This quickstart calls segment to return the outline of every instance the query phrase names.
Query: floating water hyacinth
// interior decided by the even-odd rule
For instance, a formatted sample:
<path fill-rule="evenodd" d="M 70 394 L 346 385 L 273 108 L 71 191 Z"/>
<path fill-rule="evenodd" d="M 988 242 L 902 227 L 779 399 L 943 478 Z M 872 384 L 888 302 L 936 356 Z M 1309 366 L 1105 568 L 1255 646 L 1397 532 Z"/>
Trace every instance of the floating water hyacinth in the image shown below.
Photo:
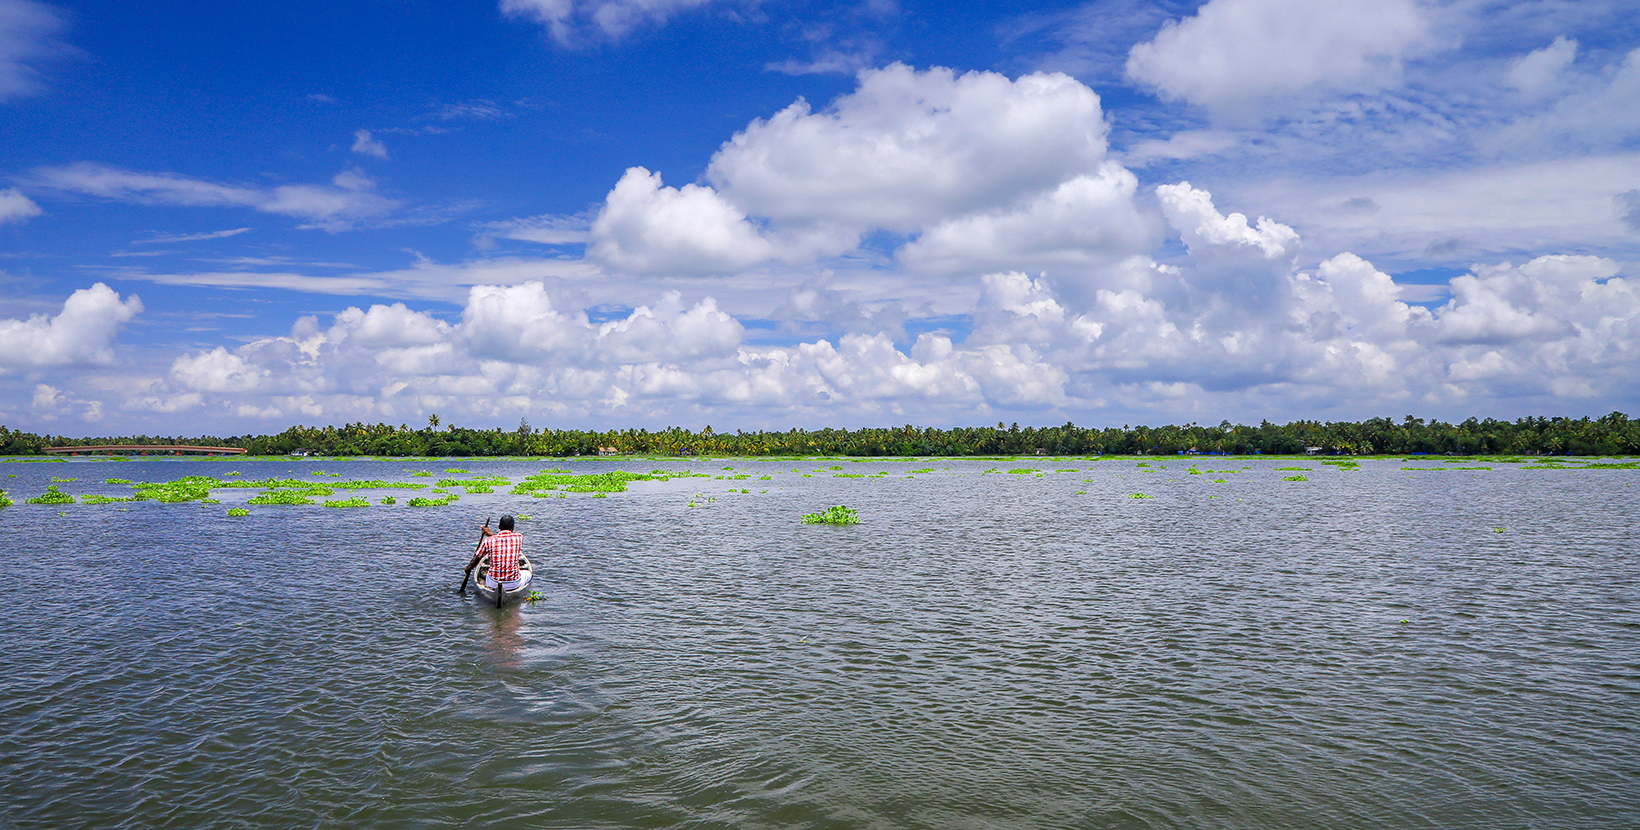
<path fill-rule="evenodd" d="M 74 496 L 63 492 L 54 484 L 48 486 L 47 491 L 40 496 L 25 500 L 30 504 L 70 504 L 75 502 Z"/>
<path fill-rule="evenodd" d="M 247 504 L 254 505 L 308 505 L 315 504 L 313 500 L 298 492 L 287 490 L 278 490 L 264 493 L 247 500 Z"/>
<path fill-rule="evenodd" d="M 1303 474 L 1285 477 L 1282 478 L 1283 481 L 1308 481 L 1307 477 L 1306 478 Z"/>
<path fill-rule="evenodd" d="M 242 517 L 250 515 L 248 509 L 242 508 L 231 508 L 227 511 L 227 515 L 231 517 Z"/>
<path fill-rule="evenodd" d="M 1146 494 L 1142 493 L 1135 493 L 1130 496 L 1130 498 L 1137 499 L 1150 499 L 1154 497 Z"/>
<path fill-rule="evenodd" d="M 361 497 L 356 497 L 342 500 L 332 500 L 323 502 L 323 506 L 330 508 L 353 508 L 366 507 L 370 506 L 370 501 Z"/>
<path fill-rule="evenodd" d="M 821 524 L 850 525 L 860 523 L 860 519 L 856 511 L 840 504 L 829 508 L 819 513 L 802 515 L 802 522 L 808 524 Z"/>

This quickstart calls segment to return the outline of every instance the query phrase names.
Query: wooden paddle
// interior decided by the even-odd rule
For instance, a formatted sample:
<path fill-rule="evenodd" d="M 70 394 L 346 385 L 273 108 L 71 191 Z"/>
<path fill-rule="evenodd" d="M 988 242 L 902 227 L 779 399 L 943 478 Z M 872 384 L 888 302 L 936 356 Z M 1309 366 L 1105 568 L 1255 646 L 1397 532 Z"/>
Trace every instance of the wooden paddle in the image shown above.
<path fill-rule="evenodd" d="M 471 576 L 472 570 L 477 563 L 475 560 L 468 565 L 464 572 L 464 578 L 458 591 L 458 593 L 464 596 L 466 586 Z M 477 556 L 479 548 L 481 548 L 486 535 L 481 531 L 480 539 L 478 544 L 475 548 L 474 556 Z M 490 522 L 490 517 L 487 517 L 484 527 L 487 528 Z"/>

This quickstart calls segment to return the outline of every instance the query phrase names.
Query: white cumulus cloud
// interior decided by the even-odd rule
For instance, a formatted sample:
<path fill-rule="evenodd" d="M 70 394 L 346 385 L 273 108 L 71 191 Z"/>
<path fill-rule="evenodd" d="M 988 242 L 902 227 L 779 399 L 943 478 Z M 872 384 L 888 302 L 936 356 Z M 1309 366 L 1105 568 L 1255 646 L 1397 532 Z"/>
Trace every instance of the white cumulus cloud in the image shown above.
<path fill-rule="evenodd" d="M 723 197 L 750 215 L 786 222 L 827 224 L 863 229 L 878 228 L 904 233 L 954 216 L 1007 205 L 1022 196 L 1053 188 L 1080 174 L 1097 174 L 1106 150 L 1106 128 L 1097 94 L 1066 74 L 1036 73 L 1013 80 L 991 71 L 957 74 L 943 67 L 920 71 L 896 64 L 860 73 L 858 88 L 817 113 L 800 100 L 766 120 L 756 120 L 725 144 L 713 158 L 705 176 Z"/>
<path fill-rule="evenodd" d="M 1370 3 L 1305 0 L 1209 0 L 1191 17 L 1165 27 L 1151 40 L 1132 47 L 1126 67 L 1129 77 L 1159 89 L 1164 95 L 1202 105 L 1220 115 L 1242 116 L 1270 99 L 1315 90 L 1338 91 L 1377 90 L 1397 84 L 1402 59 L 1427 43 L 1430 25 L 1423 8 L 1414 0 L 1378 0 Z"/>
<path fill-rule="evenodd" d="M 29 369 L 86 364 L 111 364 L 114 358 L 111 342 L 121 326 L 143 310 L 141 300 L 134 295 L 125 300 L 100 281 L 89 288 L 75 291 L 64 303 L 62 311 L 54 317 L 35 315 L 26 320 L 0 319 L 0 374 Z"/>
<path fill-rule="evenodd" d="M 626 171 L 591 224 L 589 258 L 615 269 L 635 273 L 709 274 L 737 271 L 774 256 L 775 249 L 741 212 L 710 187 L 691 184 L 678 188 L 664 186 L 660 175 L 637 166 Z"/>

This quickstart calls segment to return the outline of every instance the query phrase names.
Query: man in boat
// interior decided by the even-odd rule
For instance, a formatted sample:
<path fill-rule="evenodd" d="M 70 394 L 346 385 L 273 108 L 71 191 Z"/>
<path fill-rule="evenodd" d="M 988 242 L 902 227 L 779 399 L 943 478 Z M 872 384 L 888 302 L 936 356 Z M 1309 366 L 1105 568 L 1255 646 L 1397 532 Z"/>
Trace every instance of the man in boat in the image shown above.
<path fill-rule="evenodd" d="M 515 521 L 512 515 L 503 515 L 499 522 L 499 531 L 491 530 L 487 524 L 481 528 L 484 538 L 465 570 L 468 574 L 485 559 L 489 558 L 489 566 L 485 579 L 486 587 L 508 591 L 515 590 L 522 585 L 519 563 L 522 547 L 522 536 L 514 531 Z"/>

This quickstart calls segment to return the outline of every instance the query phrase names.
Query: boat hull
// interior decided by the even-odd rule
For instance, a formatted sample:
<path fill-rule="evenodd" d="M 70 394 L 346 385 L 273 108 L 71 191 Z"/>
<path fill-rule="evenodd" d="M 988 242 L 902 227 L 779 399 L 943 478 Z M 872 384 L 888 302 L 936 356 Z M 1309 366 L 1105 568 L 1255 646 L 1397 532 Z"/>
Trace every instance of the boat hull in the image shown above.
<path fill-rule="evenodd" d="M 527 596 L 531 589 L 533 577 L 533 568 L 526 555 L 521 554 L 519 559 L 521 581 L 518 588 L 499 591 L 491 588 L 486 585 L 489 564 L 487 560 L 480 564 L 476 570 L 476 586 L 479 597 L 489 604 L 501 607 L 515 602 Z"/>

